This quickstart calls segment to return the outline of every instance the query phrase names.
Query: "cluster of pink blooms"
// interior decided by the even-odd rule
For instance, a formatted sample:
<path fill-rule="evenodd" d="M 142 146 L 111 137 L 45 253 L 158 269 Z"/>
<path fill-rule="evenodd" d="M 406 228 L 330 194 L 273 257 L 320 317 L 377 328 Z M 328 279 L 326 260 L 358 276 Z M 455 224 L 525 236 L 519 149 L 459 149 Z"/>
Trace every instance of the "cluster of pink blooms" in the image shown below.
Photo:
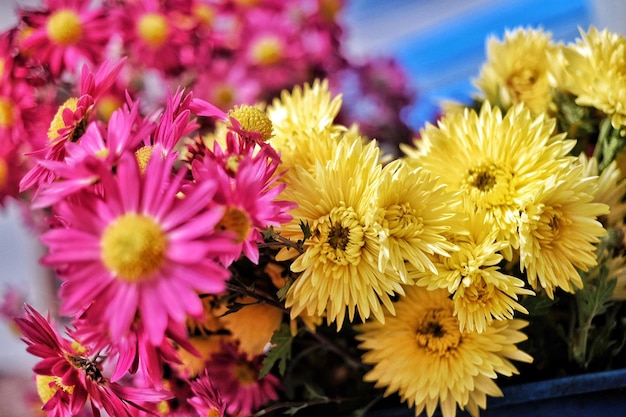
<path fill-rule="evenodd" d="M 42 133 L 60 103 L 76 84 L 83 64 L 93 68 L 109 59 L 118 60 L 125 56 L 129 62 L 108 88 L 94 93 L 101 94 L 97 111 L 107 116 L 125 101 L 126 91 L 141 101 L 142 113 L 164 107 L 167 100 L 167 91 L 193 87 L 196 96 L 226 111 L 236 105 L 268 102 L 282 90 L 321 78 L 327 78 L 334 93 L 346 93 L 337 122 L 347 125 L 357 122 L 363 135 L 391 142 L 393 146 L 411 139 L 412 132 L 398 116 L 415 100 L 404 73 L 393 60 L 373 59 L 360 62 L 348 58 L 342 48 L 343 32 L 340 15 L 345 0 L 103 0 L 95 3 L 90 0 L 45 0 L 39 8 L 17 8 L 18 24 L 0 35 L 0 165 L 0 203 L 7 195 L 17 196 L 17 184 L 29 161 L 21 157 L 26 151 L 40 151 L 48 139 Z"/>
<path fill-rule="evenodd" d="M 189 338 L 189 321 L 206 322 L 207 297 L 225 292 L 232 262 L 242 257 L 258 263 L 260 230 L 287 222 L 292 203 L 279 200 L 279 155 L 254 132 L 248 132 L 228 110 L 237 105 L 268 102 L 284 89 L 324 77 L 337 92 L 348 89 L 340 117 L 343 124 L 360 123 L 362 133 L 375 137 L 381 134 L 399 143 L 411 138 L 408 128 L 390 134 L 389 127 L 405 126 L 398 118 L 399 110 L 412 102 L 403 73 L 392 60 L 352 63 L 341 51 L 342 28 L 337 18 L 344 0 L 102 0 L 45 0 L 39 8 L 16 8 L 19 24 L 0 35 L 0 207 L 9 201 L 21 203 L 48 252 L 41 262 L 54 270 L 60 281 L 58 313 L 67 326 L 62 335 L 55 321 L 29 307 L 19 313 L 20 295 L 7 291 L 0 313 L 6 317 L 20 315 L 15 322 L 29 352 L 41 359 L 35 367 L 37 390 L 46 416 L 100 415 L 103 409 L 109 416 L 141 416 L 159 414 L 182 416 L 246 416 L 278 396 L 280 382 L 272 373 L 258 379 L 263 352 L 246 352 L 235 339 L 224 339 L 211 355 L 199 351 Z M 218 124 L 227 125 L 222 144 L 207 145 L 202 139 L 185 149 L 183 138 L 198 137 Z M 182 361 L 180 352 L 204 359 L 192 372 Z M 372 105 L 381 109 L 373 118 Z"/>
<path fill-rule="evenodd" d="M 293 204 L 276 199 L 285 186 L 277 184 L 279 156 L 253 132 L 246 132 L 236 120 L 209 103 L 181 90 L 169 94 L 164 109 L 144 116 L 140 111 L 140 102 L 130 98 L 105 121 L 98 117 L 97 106 L 127 63 L 123 60 L 116 63 L 106 62 L 93 73 L 83 69 L 78 96 L 67 100 L 53 119 L 48 144 L 30 156 L 36 163 L 21 180 L 22 191 L 32 190 L 32 207 L 46 210 L 47 231 L 40 238 L 49 251 L 41 262 L 53 268 L 62 282 L 59 292 L 61 316 L 71 318 L 70 339 L 61 338 L 51 323 L 32 308 L 16 322 L 30 353 L 43 358 L 34 369 L 45 410 L 52 416 L 76 415 L 89 401 L 96 416 L 102 408 L 112 416 L 138 416 L 155 411 L 171 398 L 187 403 L 181 412 L 167 415 L 195 415 L 192 411 L 209 407 L 245 415 L 277 395 L 278 381 L 272 374 L 255 381 L 252 387 L 227 379 L 225 369 L 245 364 L 258 375 L 261 365 L 259 357 L 249 357 L 234 343 L 226 343 L 206 366 L 204 375 L 193 379 L 181 372 L 168 376 L 165 371 L 181 364 L 177 348 L 201 356 L 187 338 L 187 319 L 203 320 L 206 310 L 201 296 L 225 292 L 231 263 L 242 256 L 258 262 L 258 243 L 264 241 L 259 229 L 284 223 Z M 202 140 L 190 147 L 194 152 L 184 164 L 180 157 L 182 139 L 201 131 L 201 121 L 220 121 L 229 126 L 223 147 L 217 141 L 212 148 L 197 148 Z M 187 391 L 172 393 L 167 378 L 177 378 L 176 386 L 187 385 Z M 227 226 L 242 217 L 250 224 L 240 229 Z M 49 398 L 42 394 L 40 383 L 46 383 L 51 392 Z M 132 375 L 132 386 L 117 382 Z M 250 402 L 252 388 L 259 401 Z"/>

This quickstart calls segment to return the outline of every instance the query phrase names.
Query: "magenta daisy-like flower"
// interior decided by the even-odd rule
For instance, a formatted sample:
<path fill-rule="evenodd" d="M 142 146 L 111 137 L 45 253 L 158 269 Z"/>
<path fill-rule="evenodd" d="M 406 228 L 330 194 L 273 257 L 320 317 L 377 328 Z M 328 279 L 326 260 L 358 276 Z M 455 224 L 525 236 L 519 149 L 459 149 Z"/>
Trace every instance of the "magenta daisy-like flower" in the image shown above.
<path fill-rule="evenodd" d="M 134 66 L 138 68 L 150 68 L 159 70 L 166 74 L 175 74 L 181 72 L 184 68 L 183 64 L 185 54 L 190 50 L 193 43 L 192 31 L 176 18 L 176 10 L 165 2 L 157 0 L 144 0 L 135 2 L 122 2 L 120 7 L 111 11 L 111 15 L 118 24 L 118 30 L 122 38 L 125 51 L 132 58 Z"/>
<path fill-rule="evenodd" d="M 79 97 L 72 97 L 66 100 L 58 109 L 56 114 L 50 123 L 47 135 L 49 140 L 44 147 L 28 154 L 36 163 L 20 181 L 20 192 L 35 187 L 38 193 L 43 187 L 55 180 L 55 174 L 39 162 L 42 161 L 63 161 L 66 156 L 66 143 L 78 141 L 83 135 L 92 117 L 92 111 L 97 100 L 111 87 L 126 61 L 122 60 L 116 63 L 106 61 L 93 73 L 84 67 L 81 76 Z"/>
<path fill-rule="evenodd" d="M 259 379 L 259 373 L 262 366 L 263 355 L 257 355 L 251 358 L 245 353 L 240 351 L 237 343 L 222 343 L 220 351 L 213 354 L 206 367 L 207 373 L 226 406 L 226 411 L 231 415 L 249 415 L 271 400 L 278 399 L 277 391 L 280 387 L 280 380 L 270 373 Z"/>
<path fill-rule="evenodd" d="M 94 415 L 100 415 L 99 410 L 103 409 L 111 416 L 132 417 L 131 408 L 136 407 L 136 403 L 141 403 L 144 410 L 146 403 L 154 403 L 171 398 L 171 394 L 147 388 L 126 387 L 109 381 L 102 373 L 102 367 L 97 357 L 90 357 L 89 349 L 75 342 L 62 338 L 45 318 L 31 307 L 27 305 L 25 316 L 14 321 L 22 334 L 22 339 L 28 346 L 26 351 L 42 359 L 32 368 L 37 376 L 37 389 L 43 404 L 42 410 L 46 411 L 49 416 L 68 417 L 78 414 L 89 401 Z"/>
<path fill-rule="evenodd" d="M 21 44 L 22 48 L 41 62 L 48 65 L 53 76 L 58 76 L 66 69 L 70 71 L 76 71 L 85 63 L 93 65 L 101 61 L 106 45 L 111 37 L 113 25 L 102 7 L 93 7 L 91 0 L 44 0 L 45 8 L 43 13 L 39 11 L 20 10 L 21 17 L 32 30 L 23 40 Z"/>
<path fill-rule="evenodd" d="M 209 152 L 206 158 L 192 162 L 192 171 L 194 179 L 199 182 L 214 179 L 218 185 L 214 200 L 226 207 L 224 214 L 217 227 L 233 233 L 242 253 L 252 261 L 258 263 L 259 255 L 257 243 L 264 241 L 260 231 L 270 226 L 278 226 L 291 220 L 291 216 L 287 212 L 296 206 L 293 202 L 277 200 L 285 185 L 276 183 L 280 176 L 275 174 L 279 162 L 262 149 L 253 156 L 251 151 L 240 154 L 232 154 L 224 160 L 224 154 L 216 142 L 214 153 Z M 239 255 L 228 254 L 220 260 L 226 265 L 230 265 Z"/>
<path fill-rule="evenodd" d="M 62 313 L 73 316 L 91 305 L 94 315 L 107 323 L 112 338 L 124 338 L 136 318 L 142 320 L 151 343 L 159 346 L 170 319 L 178 323 L 185 322 L 187 315 L 201 317 L 204 309 L 197 293 L 218 293 L 224 290 L 228 272 L 215 261 L 218 256 L 236 249 L 231 240 L 215 232 L 215 226 L 223 215 L 223 207 L 211 205 L 216 186 L 214 182 L 207 180 L 187 190 L 184 197 L 179 197 L 180 185 L 186 172 L 180 171 L 173 175 L 173 154 L 165 158 L 160 151 L 155 152 L 142 173 L 134 154 L 128 153 L 121 156 L 115 174 L 108 172 L 101 175 L 101 195 L 82 193 L 79 198 L 61 201 L 54 207 L 55 213 L 66 227 L 57 227 L 43 235 L 41 240 L 49 249 L 49 254 L 42 259 L 44 263 L 57 268 L 64 283 L 60 291 Z"/>
<path fill-rule="evenodd" d="M 206 370 L 203 375 L 190 383 L 190 386 L 194 396 L 187 400 L 189 404 L 191 404 L 200 416 L 215 417 L 224 417 L 226 414 L 226 407 L 222 400 L 220 395 L 214 386 Z"/>

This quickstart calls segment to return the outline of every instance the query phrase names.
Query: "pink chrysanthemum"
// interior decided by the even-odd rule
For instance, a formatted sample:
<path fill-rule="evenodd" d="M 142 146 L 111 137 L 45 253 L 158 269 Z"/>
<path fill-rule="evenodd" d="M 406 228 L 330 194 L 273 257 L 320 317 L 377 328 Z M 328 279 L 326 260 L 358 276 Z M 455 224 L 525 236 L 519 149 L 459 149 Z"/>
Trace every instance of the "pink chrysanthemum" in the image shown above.
<path fill-rule="evenodd" d="M 173 155 L 163 158 L 160 152 L 154 152 L 143 174 L 134 155 L 129 153 L 122 155 L 116 169 L 116 175 L 109 172 L 101 176 L 102 197 L 84 192 L 77 200 L 62 201 L 54 207 L 55 213 L 66 226 L 53 229 L 42 236 L 42 242 L 48 246 L 50 253 L 42 259 L 45 264 L 57 267 L 64 282 L 60 292 L 62 314 L 73 315 L 91 306 L 94 314 L 106 322 L 113 338 L 125 337 L 136 317 L 142 320 L 152 345 L 160 345 L 170 318 L 176 323 L 184 323 L 188 315 L 199 317 L 203 314 L 203 306 L 197 292 L 216 293 L 224 290 L 228 272 L 214 261 L 218 255 L 236 250 L 231 240 L 215 233 L 214 228 L 223 214 L 223 208 L 211 205 L 216 183 L 207 180 L 188 190 L 183 198 L 178 196 L 185 171 L 180 171 L 173 177 Z"/>
<path fill-rule="evenodd" d="M 88 0 L 45 0 L 45 9 L 43 13 L 38 11 L 19 10 L 22 19 L 32 29 L 21 43 L 21 48 L 41 62 L 48 65 L 53 76 L 59 76 L 65 70 L 76 71 L 84 64 L 94 65 L 101 61 L 108 42 L 112 35 L 112 23 L 102 7 L 92 7 L 92 2 Z"/>
<path fill-rule="evenodd" d="M 115 111 L 111 116 L 107 127 L 91 121 L 78 142 L 65 142 L 63 148 L 64 160 L 43 160 L 37 161 L 41 168 L 47 171 L 56 180 L 40 188 L 37 195 L 32 204 L 33 209 L 50 206 L 74 193 L 93 186 L 99 183 L 102 172 L 112 171 L 117 164 L 120 157 L 127 152 L 134 152 L 140 143 L 154 131 L 155 125 L 139 117 L 138 103 L 131 103 Z"/>
<path fill-rule="evenodd" d="M 206 370 L 203 375 L 190 383 L 191 389 L 194 395 L 193 397 L 187 400 L 189 404 L 191 404 L 200 416 L 215 417 L 224 417 L 226 414 L 226 407 L 222 400 L 220 395 L 214 386 Z"/>
<path fill-rule="evenodd" d="M 73 322 L 74 329 L 70 333 L 72 337 L 92 347 L 96 351 L 106 353 L 107 358 L 116 358 L 110 379 L 114 382 L 128 374 L 135 374 L 135 381 L 141 381 L 141 385 L 147 385 L 155 387 L 162 387 L 165 365 L 173 366 L 182 363 L 175 347 L 179 346 L 194 354 L 199 354 L 189 342 L 185 326 L 170 320 L 165 331 L 165 338 L 157 345 L 152 344 L 146 331 L 146 327 L 141 320 L 135 320 L 132 324 L 130 330 L 124 338 L 118 339 L 112 338 L 105 323 L 98 316 L 94 315 L 92 309 L 88 309 Z"/>
<path fill-rule="evenodd" d="M 124 2 L 123 6 L 113 10 L 111 14 L 118 23 L 118 31 L 122 38 L 124 52 L 132 58 L 134 68 L 149 68 L 159 70 L 166 74 L 178 74 L 184 69 L 185 55 L 194 53 L 190 51 L 192 43 L 192 31 L 183 25 L 175 17 L 175 9 L 168 7 L 166 3 L 156 0 L 145 0 L 138 2 Z"/>
<path fill-rule="evenodd" d="M 76 142 L 82 137 L 89 123 L 96 100 L 100 98 L 115 81 L 125 61 L 123 60 L 116 63 L 106 61 L 93 73 L 84 68 L 81 76 L 79 97 L 71 97 L 61 105 L 51 122 L 48 131 L 49 142 L 42 148 L 28 154 L 37 164 L 23 177 L 20 183 L 20 192 L 35 187 L 38 193 L 42 187 L 52 182 L 55 178 L 54 173 L 38 162 L 43 161 L 62 161 L 66 155 L 66 150 L 65 146 L 67 142 Z"/>
<path fill-rule="evenodd" d="M 223 343 L 220 351 L 212 355 L 210 360 L 207 364 L 207 373 L 220 395 L 226 406 L 226 411 L 231 415 L 250 415 L 269 401 L 278 399 L 277 391 L 280 386 L 280 380 L 275 376 L 269 373 L 259 380 L 259 374 L 262 364 L 263 356 L 259 354 L 250 359 L 247 354 L 240 351 L 237 343 Z"/>
<path fill-rule="evenodd" d="M 33 369 L 37 377 L 37 389 L 43 403 L 42 409 L 53 417 L 69 417 L 75 415 L 90 401 L 94 415 L 99 415 L 99 409 L 104 409 L 111 416 L 132 417 L 131 407 L 135 407 L 137 402 L 157 402 L 170 398 L 171 394 L 150 389 L 127 387 L 109 381 L 102 373 L 101 364 L 94 358 L 87 356 L 90 352 L 87 348 L 60 336 L 46 319 L 27 305 L 25 317 L 15 319 L 16 324 L 21 332 L 28 352 L 43 359 Z"/>
<path fill-rule="evenodd" d="M 292 219 L 287 212 L 295 207 L 295 203 L 277 200 L 286 184 L 275 184 L 279 177 L 274 175 L 280 163 L 262 150 L 255 155 L 250 152 L 239 154 L 231 154 L 229 158 L 223 160 L 224 153 L 216 142 L 214 153 L 209 153 L 206 158 L 192 162 L 192 173 L 195 180 L 200 182 L 212 179 L 218 183 L 215 201 L 226 207 L 224 214 L 217 227 L 233 233 L 242 253 L 256 264 L 259 258 L 257 243 L 264 241 L 260 231 L 270 226 L 278 226 Z M 230 265 L 239 255 L 228 254 L 220 259 L 224 265 Z M 235 135 L 229 135 L 231 146 Z"/>

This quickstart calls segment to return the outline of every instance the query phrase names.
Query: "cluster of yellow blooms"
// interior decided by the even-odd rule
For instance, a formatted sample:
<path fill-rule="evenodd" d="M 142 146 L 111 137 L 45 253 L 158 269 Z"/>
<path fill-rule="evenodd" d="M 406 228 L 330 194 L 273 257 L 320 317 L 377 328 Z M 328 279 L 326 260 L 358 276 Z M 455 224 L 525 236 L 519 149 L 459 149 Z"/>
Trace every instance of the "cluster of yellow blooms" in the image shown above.
<path fill-rule="evenodd" d="M 486 396 L 502 395 L 493 379 L 518 372 L 511 360 L 532 362 L 532 357 L 515 347 L 527 337 L 520 331 L 529 324 L 516 313 L 529 313 L 519 300 L 542 293 L 553 299 L 557 291 L 572 293 L 584 287 L 581 273 L 599 267 L 597 248 L 609 228 L 621 229 L 626 206 L 622 201 L 626 188 L 615 155 L 587 155 L 580 151 L 573 122 L 566 131 L 558 113 L 565 96 L 579 108 L 592 108 L 611 124 L 609 134 L 622 140 L 620 131 L 626 127 L 626 38 L 592 28 L 574 44 L 560 45 L 541 30 L 523 29 L 507 32 L 503 41 L 494 38 L 488 41 L 488 57 L 475 84 L 480 90 L 475 107 L 448 104 L 437 125 L 427 124 L 411 147 L 405 146 L 401 157 L 386 156 L 375 141 L 361 137 L 357 128 L 333 124 L 341 105 L 341 96 L 331 97 L 326 81 L 285 92 L 264 110 L 274 126 L 269 142 L 281 155 L 287 186 L 281 197 L 298 203 L 292 222 L 277 230 L 282 237 L 304 242 L 302 252 L 284 247 L 276 260 L 293 259 L 291 271 L 298 274 L 285 295 L 292 318 L 302 315 L 324 318 L 339 329 L 359 313 L 358 338 L 365 363 L 374 365 L 364 378 L 386 388 L 386 394 L 397 393 L 419 414 L 425 409 L 430 417 L 439 405 L 445 417 L 455 416 L 457 406 L 474 414 L 486 406 Z M 619 277 L 625 264 L 620 256 L 608 261 L 610 278 Z M 305 236 L 302 223 L 310 227 L 310 236 Z"/>

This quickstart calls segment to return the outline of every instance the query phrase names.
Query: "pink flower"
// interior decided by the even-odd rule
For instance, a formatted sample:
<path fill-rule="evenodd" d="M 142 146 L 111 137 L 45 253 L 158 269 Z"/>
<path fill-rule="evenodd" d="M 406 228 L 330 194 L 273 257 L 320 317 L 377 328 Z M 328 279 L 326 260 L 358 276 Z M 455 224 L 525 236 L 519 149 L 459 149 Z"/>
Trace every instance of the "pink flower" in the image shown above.
<path fill-rule="evenodd" d="M 136 317 L 142 320 L 151 343 L 158 346 L 163 339 L 169 319 L 182 324 L 188 315 L 200 317 L 203 313 L 203 306 L 197 292 L 216 293 L 222 291 L 229 273 L 215 261 L 216 257 L 235 250 L 232 240 L 215 233 L 214 229 L 224 210 L 211 204 L 216 187 L 215 182 L 207 180 L 187 190 L 184 199 L 178 196 L 185 171 L 173 174 L 174 154 L 163 158 L 161 151 L 156 149 L 142 174 L 134 154 L 126 153 L 120 158 L 115 174 L 108 172 L 101 176 L 101 195 L 82 193 L 74 200 L 62 201 L 54 207 L 55 213 L 66 227 L 56 227 L 42 236 L 42 242 L 48 246 L 50 253 L 41 260 L 46 264 L 57 267 L 64 282 L 60 292 L 63 314 L 74 315 L 90 306 L 94 314 L 106 322 L 112 338 L 126 337 Z"/>
<path fill-rule="evenodd" d="M 131 103 L 115 111 L 111 116 L 107 126 L 92 121 L 87 127 L 85 132 L 77 142 L 64 142 L 64 160 L 42 160 L 38 162 L 41 168 L 48 171 L 55 181 L 39 188 L 38 193 L 32 204 L 32 208 L 40 208 L 50 206 L 67 197 L 81 190 L 96 186 L 99 182 L 103 172 L 112 171 L 117 164 L 121 155 L 127 152 L 135 152 L 141 142 L 146 139 L 155 128 L 155 124 L 141 118 L 138 113 L 138 103 Z"/>
<path fill-rule="evenodd" d="M 279 162 L 263 147 L 254 154 L 254 148 L 246 147 L 243 143 L 246 139 L 229 132 L 226 152 L 222 151 L 216 141 L 214 152 L 208 152 L 205 158 L 192 162 L 192 173 L 195 181 L 202 182 L 211 179 L 215 180 L 218 185 L 214 200 L 218 203 L 226 207 L 224 214 L 217 227 L 233 233 L 242 253 L 255 263 L 259 260 L 258 243 L 264 242 L 260 231 L 270 226 L 278 226 L 292 219 L 287 212 L 295 207 L 295 203 L 277 200 L 286 184 L 276 184 L 281 175 L 275 175 Z M 229 265 L 239 257 L 228 254 L 221 258 L 223 265 Z"/>
<path fill-rule="evenodd" d="M 155 0 L 121 2 L 118 8 L 110 11 L 111 15 L 118 24 L 117 30 L 122 38 L 124 53 L 131 57 L 132 65 L 137 68 L 153 68 L 168 74 L 176 75 L 183 71 L 185 58 L 193 44 L 192 27 L 187 27 L 176 19 L 174 7 L 168 7 L 166 2 Z"/>
<path fill-rule="evenodd" d="M 94 65 L 102 61 L 105 47 L 112 35 L 112 25 L 103 8 L 91 8 L 91 0 L 45 0 L 46 9 L 42 12 L 23 9 L 19 10 L 22 19 L 32 30 L 22 42 L 20 47 L 41 62 L 48 65 L 53 76 L 59 76 L 65 70 L 76 71 L 84 64 Z"/>
<path fill-rule="evenodd" d="M 206 370 L 204 374 L 190 383 L 191 389 L 194 395 L 193 397 L 187 400 L 196 410 L 200 416 L 224 417 L 226 413 L 226 407 L 221 398 L 219 393 L 214 387 Z"/>
<path fill-rule="evenodd" d="M 16 324 L 21 332 L 28 352 L 43 359 L 32 368 L 37 376 L 38 392 L 44 404 L 42 408 L 49 416 L 68 417 L 78 414 L 89 399 L 94 415 L 100 415 L 98 409 L 104 409 L 110 416 L 132 416 L 131 409 L 138 402 L 156 402 L 171 398 L 171 394 L 146 388 L 125 387 L 111 382 L 103 375 L 98 357 L 89 357 L 89 349 L 69 340 L 62 338 L 53 328 L 47 320 L 31 307 L 27 305 L 25 317 L 15 319 Z"/>
<path fill-rule="evenodd" d="M 63 161 L 66 156 L 66 142 L 77 142 L 83 135 L 93 117 L 92 111 L 97 99 L 101 98 L 108 88 L 112 86 L 125 61 L 122 60 L 116 63 L 106 61 L 99 66 L 94 74 L 84 68 L 81 77 L 79 97 L 74 97 L 67 100 L 60 106 L 50 125 L 48 132 L 49 142 L 42 148 L 26 154 L 34 160 L 36 164 L 22 179 L 20 183 L 20 192 L 36 187 L 36 195 L 41 189 L 55 180 L 55 174 L 38 161 Z"/>
<path fill-rule="evenodd" d="M 268 374 L 259 380 L 259 374 L 262 364 L 263 356 L 259 354 L 250 359 L 247 354 L 239 351 L 238 343 L 223 343 L 221 351 L 213 354 L 206 368 L 209 377 L 226 405 L 226 409 L 229 414 L 236 414 L 249 415 L 271 400 L 278 399 L 277 391 L 280 386 L 280 381 L 275 375 Z"/>

